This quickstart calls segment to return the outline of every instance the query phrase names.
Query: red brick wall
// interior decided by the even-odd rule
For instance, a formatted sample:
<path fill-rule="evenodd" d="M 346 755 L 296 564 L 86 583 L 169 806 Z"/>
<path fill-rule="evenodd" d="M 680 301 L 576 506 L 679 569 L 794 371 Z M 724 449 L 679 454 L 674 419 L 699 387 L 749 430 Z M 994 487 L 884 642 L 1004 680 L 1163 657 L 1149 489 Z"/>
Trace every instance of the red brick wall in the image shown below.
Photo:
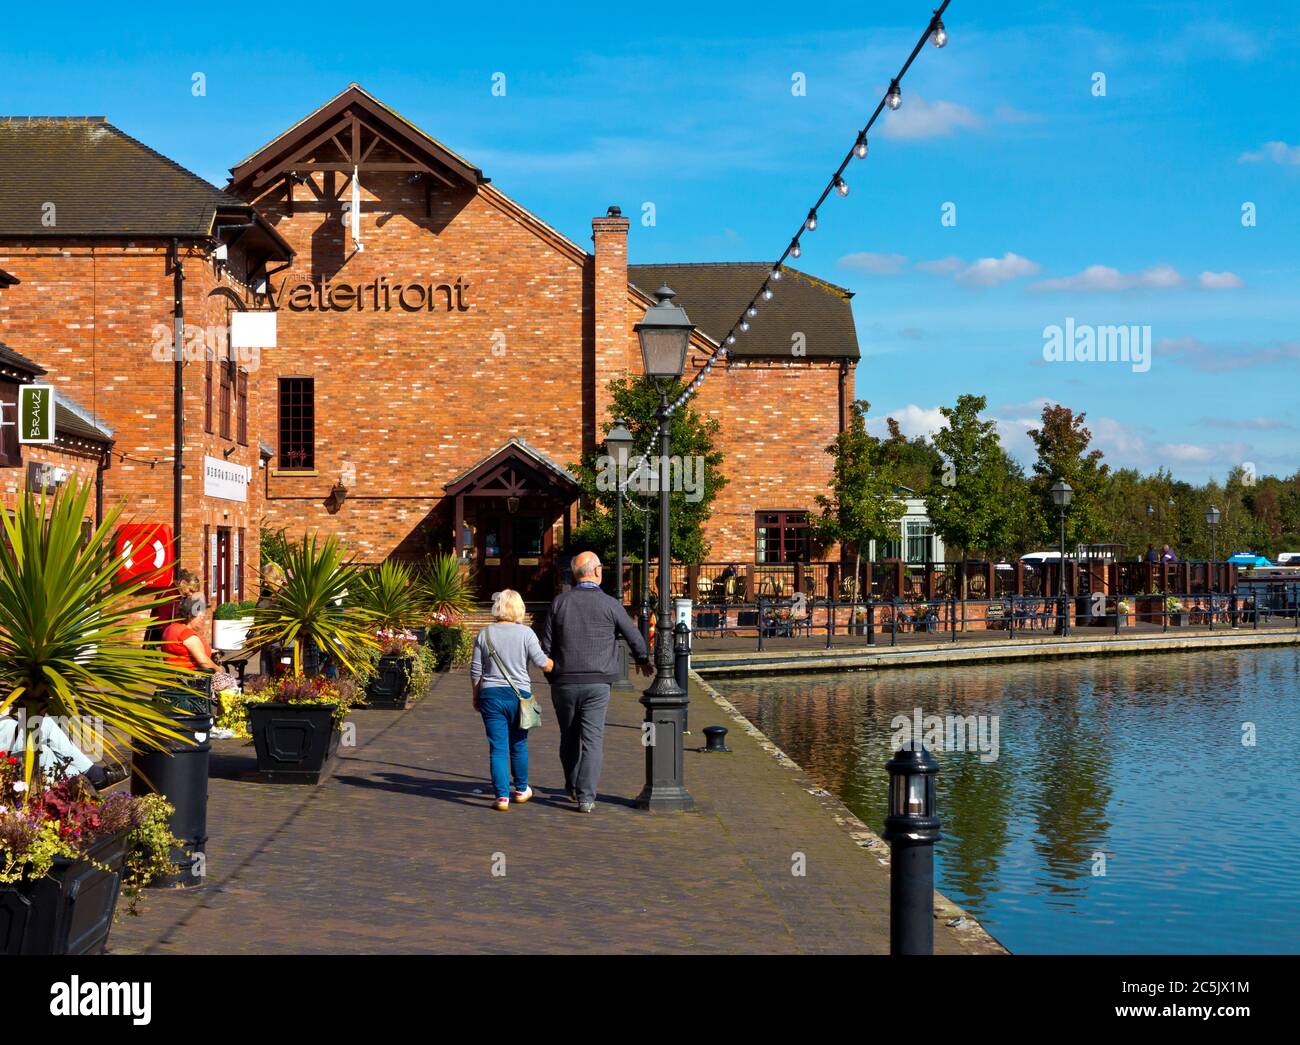
<path fill-rule="evenodd" d="M 340 222 L 341 206 L 318 203 L 306 186 L 296 189 L 293 217 L 285 215 L 282 186 L 257 204 L 299 253 L 293 268 L 271 280 L 276 288 L 326 274 L 336 283 L 366 284 L 384 276 L 392 283 L 468 281 L 467 310 L 435 311 L 371 311 L 309 312 L 278 311 L 277 350 L 266 352 L 258 376 L 261 428 L 278 451 L 276 388 L 280 376 L 314 376 L 316 401 L 315 474 L 286 474 L 278 459 L 273 461 L 266 504 L 269 524 L 297 533 L 314 527 L 339 534 L 362 560 L 375 561 L 394 553 L 419 554 L 450 538 L 450 513 L 435 519 L 444 484 L 513 437 L 521 436 L 565 466 L 578 460 L 584 440 L 582 384 L 590 382 L 591 352 L 583 305 L 590 278 L 588 255 L 564 241 L 549 242 L 498 205 L 492 195 L 436 188 L 430 218 L 425 216 L 425 189 L 408 184 L 404 175 L 363 175 L 363 253 L 352 253 L 350 231 Z M 346 470 L 356 475 L 342 509 L 330 515 L 324 500 Z"/>
<path fill-rule="evenodd" d="M 167 265 L 168 246 L 163 243 L 0 243 L 0 266 L 22 281 L 0 294 L 0 339 L 49 371 L 43 380 L 62 390 L 115 431 L 114 461 L 105 475 L 105 507 L 125 501 L 123 519 L 172 522 L 173 456 L 172 364 L 160 355 L 159 336 L 173 327 L 173 281 Z M 184 382 L 185 420 L 182 551 L 181 564 L 197 573 L 201 571 L 203 525 L 245 529 L 247 549 L 243 556 L 245 591 L 254 594 L 260 507 L 256 381 L 250 381 L 250 429 L 247 447 L 204 432 L 203 362 L 186 362 Z M 243 289 L 224 272 L 220 277 L 201 252 L 182 246 L 186 327 L 224 326 L 229 306 L 223 299 L 207 296 L 214 287 L 227 286 L 243 296 Z M 254 468 L 247 504 L 203 495 L 203 455 L 219 458 L 234 445 L 229 461 Z"/>
<path fill-rule="evenodd" d="M 93 487 L 96 471 L 96 457 L 64 449 L 55 444 L 30 444 L 22 447 L 22 464 L 15 467 L 0 467 L 0 507 L 12 508 L 22 496 L 27 487 L 28 466 L 32 463 L 40 463 L 65 469 L 69 474 L 69 482 L 75 476 L 81 483 L 92 487 L 87 506 L 87 516 L 93 523 L 95 506 Z"/>

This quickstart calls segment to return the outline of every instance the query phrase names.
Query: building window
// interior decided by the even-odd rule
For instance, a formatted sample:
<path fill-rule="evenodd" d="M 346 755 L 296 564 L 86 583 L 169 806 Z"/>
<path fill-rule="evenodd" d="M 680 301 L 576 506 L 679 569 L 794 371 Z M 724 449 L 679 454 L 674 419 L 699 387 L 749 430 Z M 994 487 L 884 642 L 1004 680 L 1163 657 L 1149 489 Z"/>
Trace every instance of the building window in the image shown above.
<path fill-rule="evenodd" d="M 808 516 L 807 511 L 785 511 L 781 512 L 757 512 L 756 520 L 755 562 L 773 564 L 807 562 L 809 549 Z"/>
<path fill-rule="evenodd" d="M 18 440 L 18 402 L 19 396 L 17 383 L 12 381 L 0 381 L 0 419 L 4 424 L 0 429 L 0 467 L 16 467 L 21 465 L 21 445 Z"/>
<path fill-rule="evenodd" d="M 921 564 L 932 562 L 934 558 L 934 527 L 929 519 L 906 519 L 905 524 L 906 560 L 909 564 Z"/>
<path fill-rule="evenodd" d="M 210 354 L 205 353 L 204 390 L 204 430 L 208 433 L 213 433 L 213 360 Z"/>
<path fill-rule="evenodd" d="M 233 401 L 232 374 L 230 368 L 223 363 L 221 367 L 220 390 L 220 404 L 219 408 L 220 420 L 220 436 L 225 439 L 230 439 L 232 435 L 232 405 Z"/>
<path fill-rule="evenodd" d="M 293 470 L 313 470 L 315 466 L 314 453 L 314 378 L 279 378 L 279 464 L 282 469 Z"/>
<path fill-rule="evenodd" d="M 237 376 L 237 440 L 242 445 L 248 445 L 248 372 L 241 371 Z"/>

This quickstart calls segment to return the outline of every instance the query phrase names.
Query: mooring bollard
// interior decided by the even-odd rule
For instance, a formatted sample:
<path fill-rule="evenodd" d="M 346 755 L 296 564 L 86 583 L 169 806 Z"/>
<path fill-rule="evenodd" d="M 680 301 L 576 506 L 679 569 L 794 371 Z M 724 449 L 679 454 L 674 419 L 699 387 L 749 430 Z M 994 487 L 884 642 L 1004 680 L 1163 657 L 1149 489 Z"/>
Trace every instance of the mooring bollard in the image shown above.
<path fill-rule="evenodd" d="M 719 726 L 711 726 L 702 729 L 707 741 L 703 753 L 729 753 L 730 749 L 726 747 L 725 738 L 728 732 L 727 728 Z"/>
<path fill-rule="evenodd" d="M 673 631 L 675 679 L 679 688 L 685 693 L 689 691 L 689 674 L 691 647 L 691 629 L 683 619 L 676 624 Z M 683 712 L 683 733 L 690 733 L 688 722 L 689 706 Z"/>
<path fill-rule="evenodd" d="M 921 741 L 913 740 L 902 745 L 886 765 L 889 776 L 888 814 L 885 821 L 884 839 L 891 845 L 890 890 L 890 954 L 895 955 L 933 954 L 934 888 L 933 846 L 941 838 L 936 799 L 936 779 L 940 766 Z"/>

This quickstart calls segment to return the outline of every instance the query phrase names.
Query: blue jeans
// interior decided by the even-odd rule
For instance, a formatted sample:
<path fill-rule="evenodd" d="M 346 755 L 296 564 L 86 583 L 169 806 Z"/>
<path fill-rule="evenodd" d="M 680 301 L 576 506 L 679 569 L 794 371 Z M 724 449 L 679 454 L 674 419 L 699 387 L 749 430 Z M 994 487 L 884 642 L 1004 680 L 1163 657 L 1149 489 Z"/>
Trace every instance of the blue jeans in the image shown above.
<path fill-rule="evenodd" d="M 520 700 L 508 686 L 482 686 L 479 692 L 480 710 L 490 748 L 489 758 L 492 781 L 497 798 L 509 798 L 511 777 L 518 792 L 528 788 L 528 731 L 519 727 Z"/>

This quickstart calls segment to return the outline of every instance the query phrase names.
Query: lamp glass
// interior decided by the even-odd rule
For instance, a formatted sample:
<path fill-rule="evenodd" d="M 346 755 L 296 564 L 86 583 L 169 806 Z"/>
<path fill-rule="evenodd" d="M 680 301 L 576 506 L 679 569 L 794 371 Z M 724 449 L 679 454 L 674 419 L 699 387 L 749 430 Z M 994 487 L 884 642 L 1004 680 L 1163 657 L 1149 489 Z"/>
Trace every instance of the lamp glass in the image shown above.
<path fill-rule="evenodd" d="M 1059 507 L 1063 508 L 1069 506 L 1072 500 L 1073 491 L 1071 486 L 1062 480 L 1060 480 L 1052 486 L 1051 493 L 1054 503 Z"/>
<path fill-rule="evenodd" d="M 1217 507 L 1212 506 L 1207 510 L 1206 517 L 1207 524 L 1211 526 L 1217 526 L 1221 518 L 1221 514 Z"/>
<path fill-rule="evenodd" d="M 653 379 L 679 379 L 684 370 L 689 341 L 689 329 L 671 327 L 657 329 L 646 324 L 638 330 L 645 374 Z"/>

